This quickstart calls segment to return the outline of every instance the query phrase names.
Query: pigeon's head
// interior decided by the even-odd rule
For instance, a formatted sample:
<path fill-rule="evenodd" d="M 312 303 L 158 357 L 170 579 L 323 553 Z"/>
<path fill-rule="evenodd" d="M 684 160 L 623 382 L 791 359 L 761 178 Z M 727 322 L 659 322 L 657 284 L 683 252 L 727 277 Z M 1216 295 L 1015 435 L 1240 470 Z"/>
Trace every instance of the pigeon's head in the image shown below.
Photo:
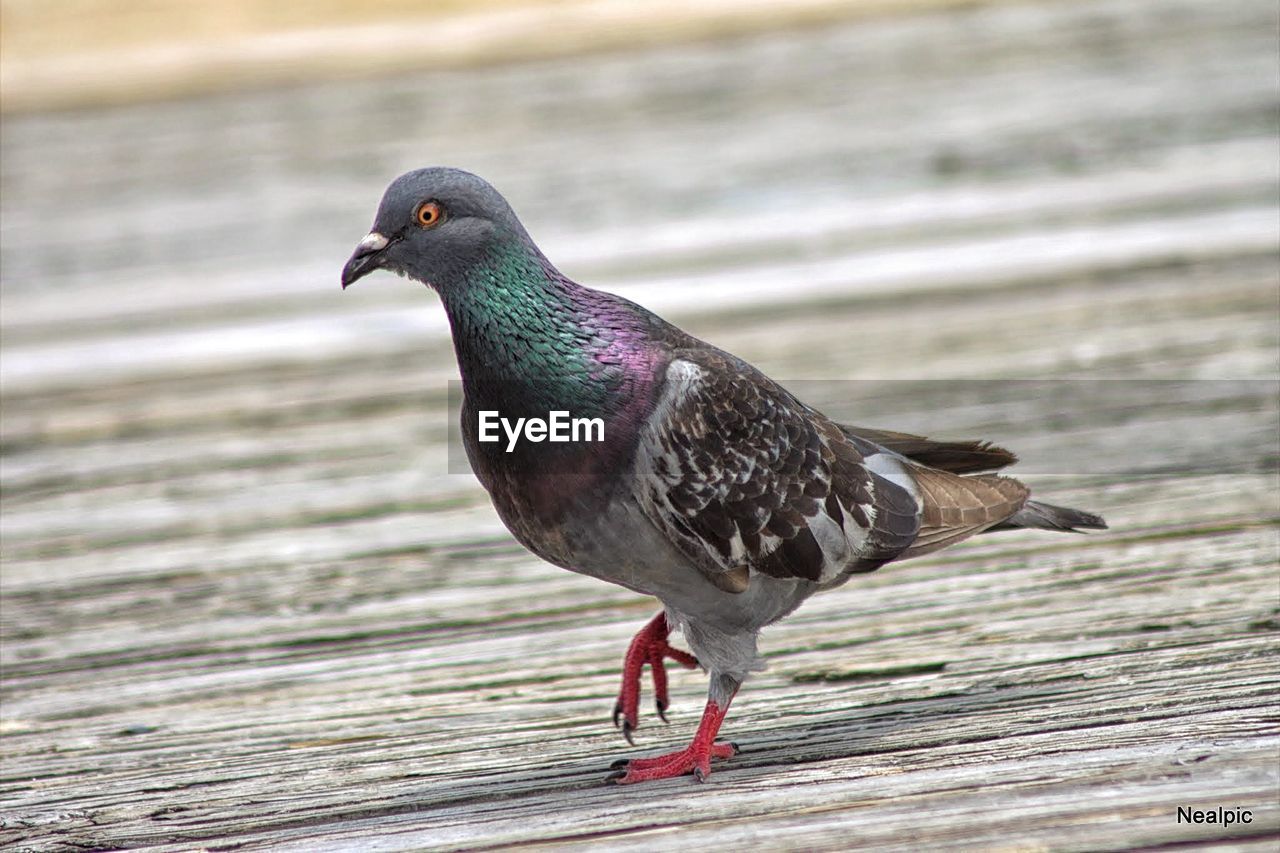
<path fill-rule="evenodd" d="M 499 243 L 529 239 L 505 199 L 485 181 L 469 172 L 446 168 L 426 168 L 404 174 L 391 183 L 380 202 L 372 231 L 360 241 L 342 272 L 341 281 L 343 289 L 375 269 L 386 269 L 440 289 L 448 287 Z"/>

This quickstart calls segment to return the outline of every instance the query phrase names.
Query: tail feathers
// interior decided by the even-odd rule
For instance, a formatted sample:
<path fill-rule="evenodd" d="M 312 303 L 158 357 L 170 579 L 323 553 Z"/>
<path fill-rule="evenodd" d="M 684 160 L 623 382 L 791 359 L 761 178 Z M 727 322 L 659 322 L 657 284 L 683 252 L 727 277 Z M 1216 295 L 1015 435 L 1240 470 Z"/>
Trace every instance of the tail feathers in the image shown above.
<path fill-rule="evenodd" d="M 1073 532 L 1079 532 L 1084 529 L 1107 529 L 1107 525 L 1103 518 L 1087 512 L 1029 500 L 1020 509 L 1007 519 L 998 524 L 988 528 L 984 532 L 1017 529 L 1037 529 Z"/>

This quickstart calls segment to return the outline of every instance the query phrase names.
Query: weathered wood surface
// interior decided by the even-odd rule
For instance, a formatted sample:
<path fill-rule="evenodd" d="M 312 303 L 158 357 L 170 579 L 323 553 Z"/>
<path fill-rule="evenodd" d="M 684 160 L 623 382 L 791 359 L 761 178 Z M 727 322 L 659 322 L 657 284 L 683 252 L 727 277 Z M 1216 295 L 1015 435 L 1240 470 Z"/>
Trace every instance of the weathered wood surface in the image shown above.
<path fill-rule="evenodd" d="M 3 380 L 0 843 L 19 849 L 452 849 L 524 844 L 646 850 L 714 843 L 724 849 L 1120 848 L 1215 840 L 1230 848 L 1273 849 L 1280 828 L 1278 346 L 1275 12 L 1270 2 L 1015 4 L 591 60 L 5 121 L 2 133 Z M 763 637 L 770 666 L 740 694 L 726 728 L 745 750 L 700 786 L 687 779 L 623 790 L 599 784 L 613 759 L 683 744 L 702 704 L 702 676 L 673 670 L 672 726 L 645 717 L 634 750 L 608 724 L 622 648 L 654 603 L 539 563 L 510 542 L 471 477 L 447 473 L 445 387 L 455 368 L 434 298 L 388 277 L 339 295 L 335 277 L 388 175 L 426 161 L 457 162 L 492 175 L 571 274 L 632 295 L 785 380 L 811 401 L 857 423 L 994 439 L 1021 452 L 1026 479 L 1056 501 L 1105 513 L 1114 529 L 1098 536 L 999 535 L 864 577 L 814 600 Z M 1251 809 L 1253 823 L 1224 827 L 1178 823 L 1177 807 Z"/>

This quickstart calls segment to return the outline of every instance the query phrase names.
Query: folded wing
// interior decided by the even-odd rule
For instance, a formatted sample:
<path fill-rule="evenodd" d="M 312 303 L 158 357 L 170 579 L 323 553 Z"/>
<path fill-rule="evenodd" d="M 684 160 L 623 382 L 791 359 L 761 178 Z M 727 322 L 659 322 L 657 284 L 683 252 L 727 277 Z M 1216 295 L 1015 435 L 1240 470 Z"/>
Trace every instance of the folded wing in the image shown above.
<path fill-rule="evenodd" d="M 726 354 L 710 349 L 678 352 L 668 368 L 664 393 L 642 434 L 637 460 L 638 498 L 650 520 L 718 586 L 735 592 L 747 588 L 752 572 L 829 584 L 850 571 L 869 570 L 897 556 L 914 542 L 919 526 L 919 506 L 909 490 L 867 468 L 859 451 L 839 427 L 745 363 Z"/>
<path fill-rule="evenodd" d="M 1012 454 L 986 444 L 933 442 L 917 436 L 840 426 L 808 407 L 745 362 L 710 348 L 678 351 L 668 367 L 664 392 L 641 435 L 637 458 L 637 496 L 647 516 L 708 579 L 729 592 L 746 589 L 753 574 L 807 580 L 823 586 L 836 585 L 852 573 L 870 571 L 891 560 L 929 553 L 998 524 L 1016 513 L 1027 500 L 1027 489 L 1015 480 L 991 475 L 966 477 L 920 464 L 924 459 L 954 470 L 988 470 L 1013 461 Z"/>

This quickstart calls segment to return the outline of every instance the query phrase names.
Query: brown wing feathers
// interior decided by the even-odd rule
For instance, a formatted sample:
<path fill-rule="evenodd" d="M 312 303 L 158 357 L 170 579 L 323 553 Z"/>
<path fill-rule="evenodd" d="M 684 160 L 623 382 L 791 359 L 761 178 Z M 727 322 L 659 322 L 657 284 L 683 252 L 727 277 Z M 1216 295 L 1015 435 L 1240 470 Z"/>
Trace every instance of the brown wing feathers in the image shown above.
<path fill-rule="evenodd" d="M 1009 518 L 1021 508 L 1029 496 L 1029 489 L 1019 481 L 994 475 L 960 476 L 946 472 L 912 465 L 911 472 L 919 489 L 922 503 L 920 532 L 912 545 L 903 552 L 902 558 L 917 556 L 935 551 L 980 532 Z"/>

